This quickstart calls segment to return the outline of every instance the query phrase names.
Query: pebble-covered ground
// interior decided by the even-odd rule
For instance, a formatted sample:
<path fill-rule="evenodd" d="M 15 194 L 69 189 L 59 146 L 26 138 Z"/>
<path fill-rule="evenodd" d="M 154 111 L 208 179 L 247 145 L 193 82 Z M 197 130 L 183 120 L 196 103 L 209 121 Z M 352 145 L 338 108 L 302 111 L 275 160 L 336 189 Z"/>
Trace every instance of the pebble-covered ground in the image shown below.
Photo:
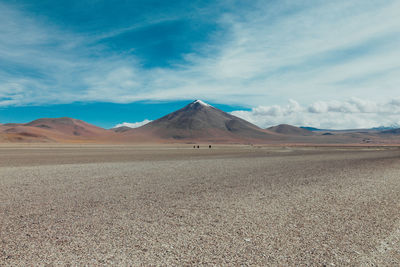
<path fill-rule="evenodd" d="M 400 149 L 289 148 L 221 147 L 197 149 L 180 147 L 75 147 L 42 147 L 0 147 L 0 265 L 139 265 L 148 266 L 171 265 L 243 265 L 260 266 L 271 265 L 292 266 L 313 265 L 342 266 L 346 265 L 369 266 L 400 266 Z"/>

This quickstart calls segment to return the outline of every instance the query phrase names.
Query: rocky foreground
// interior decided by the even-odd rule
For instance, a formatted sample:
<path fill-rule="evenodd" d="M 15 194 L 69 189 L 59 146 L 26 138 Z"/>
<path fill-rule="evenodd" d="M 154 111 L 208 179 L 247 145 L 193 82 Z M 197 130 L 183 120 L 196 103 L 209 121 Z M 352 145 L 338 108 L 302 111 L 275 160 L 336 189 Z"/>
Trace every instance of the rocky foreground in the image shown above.
<path fill-rule="evenodd" d="M 178 147 L 148 147 L 86 146 L 56 147 L 36 146 L 30 147 L 1 147 L 0 155 L 0 265 L 72 264 L 87 265 L 243 265 L 380 265 L 399 266 L 400 259 L 400 150 L 396 148 L 375 149 L 355 148 L 295 148 L 216 147 L 201 149 Z"/>

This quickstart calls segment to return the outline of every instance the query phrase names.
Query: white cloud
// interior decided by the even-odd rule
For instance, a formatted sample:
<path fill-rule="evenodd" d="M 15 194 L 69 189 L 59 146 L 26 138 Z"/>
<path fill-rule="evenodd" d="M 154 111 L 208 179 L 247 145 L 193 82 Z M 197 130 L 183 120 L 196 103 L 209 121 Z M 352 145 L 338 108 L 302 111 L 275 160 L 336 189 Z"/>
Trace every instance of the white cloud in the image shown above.
<path fill-rule="evenodd" d="M 231 112 L 234 115 L 242 118 L 264 128 L 284 123 L 299 126 L 308 126 L 326 129 L 344 129 L 367 128 L 385 126 L 400 125 L 400 98 L 393 99 L 385 102 L 374 102 L 356 98 L 352 98 L 341 102 L 337 101 L 319 101 L 307 106 L 302 106 L 292 99 L 287 106 L 260 106 L 248 111 L 239 110 Z"/>
<path fill-rule="evenodd" d="M 124 126 L 126 127 L 133 128 L 137 128 L 151 122 L 151 120 L 146 119 L 140 122 L 130 123 L 128 122 L 124 122 L 120 124 L 115 125 L 113 128 L 124 127 Z"/>
<path fill-rule="evenodd" d="M 363 100 L 356 98 L 351 99 L 344 102 L 336 101 L 325 102 L 321 101 L 316 102 L 312 104 L 308 107 L 308 111 L 312 113 L 340 112 L 345 113 L 374 113 L 382 111 L 382 107 L 379 107 L 376 102 L 371 101 Z M 390 100 L 393 101 L 395 100 Z"/>

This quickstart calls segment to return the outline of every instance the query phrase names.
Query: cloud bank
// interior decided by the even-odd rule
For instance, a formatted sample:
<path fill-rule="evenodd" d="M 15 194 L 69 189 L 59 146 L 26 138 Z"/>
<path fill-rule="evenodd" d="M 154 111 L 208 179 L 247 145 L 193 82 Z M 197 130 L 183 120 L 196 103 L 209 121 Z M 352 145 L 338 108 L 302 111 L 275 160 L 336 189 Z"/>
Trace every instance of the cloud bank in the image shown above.
<path fill-rule="evenodd" d="M 279 124 L 289 124 L 299 126 L 307 126 L 325 129 L 343 129 L 370 128 L 384 126 L 400 126 L 400 98 L 396 98 L 386 102 L 374 102 L 357 98 L 352 98 L 342 102 L 336 101 L 321 101 L 315 102 L 307 106 L 303 106 L 294 100 L 290 100 L 287 105 L 259 106 L 248 111 L 238 110 L 230 113 L 234 115 L 249 121 L 263 128 L 265 128 Z"/>

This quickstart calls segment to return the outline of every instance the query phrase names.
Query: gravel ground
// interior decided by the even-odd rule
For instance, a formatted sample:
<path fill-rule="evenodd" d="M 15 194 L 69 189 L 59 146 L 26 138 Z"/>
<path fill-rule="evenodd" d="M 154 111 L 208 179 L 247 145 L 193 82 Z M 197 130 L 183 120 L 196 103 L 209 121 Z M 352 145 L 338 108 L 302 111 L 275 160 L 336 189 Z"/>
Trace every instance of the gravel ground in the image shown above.
<path fill-rule="evenodd" d="M 0 151 L 0 265 L 141 265 L 148 266 L 171 265 L 297 265 L 320 265 L 400 266 L 400 149 L 280 148 L 224 147 L 209 149 L 112 147 L 40 147 L 22 148 L 2 147 Z"/>

